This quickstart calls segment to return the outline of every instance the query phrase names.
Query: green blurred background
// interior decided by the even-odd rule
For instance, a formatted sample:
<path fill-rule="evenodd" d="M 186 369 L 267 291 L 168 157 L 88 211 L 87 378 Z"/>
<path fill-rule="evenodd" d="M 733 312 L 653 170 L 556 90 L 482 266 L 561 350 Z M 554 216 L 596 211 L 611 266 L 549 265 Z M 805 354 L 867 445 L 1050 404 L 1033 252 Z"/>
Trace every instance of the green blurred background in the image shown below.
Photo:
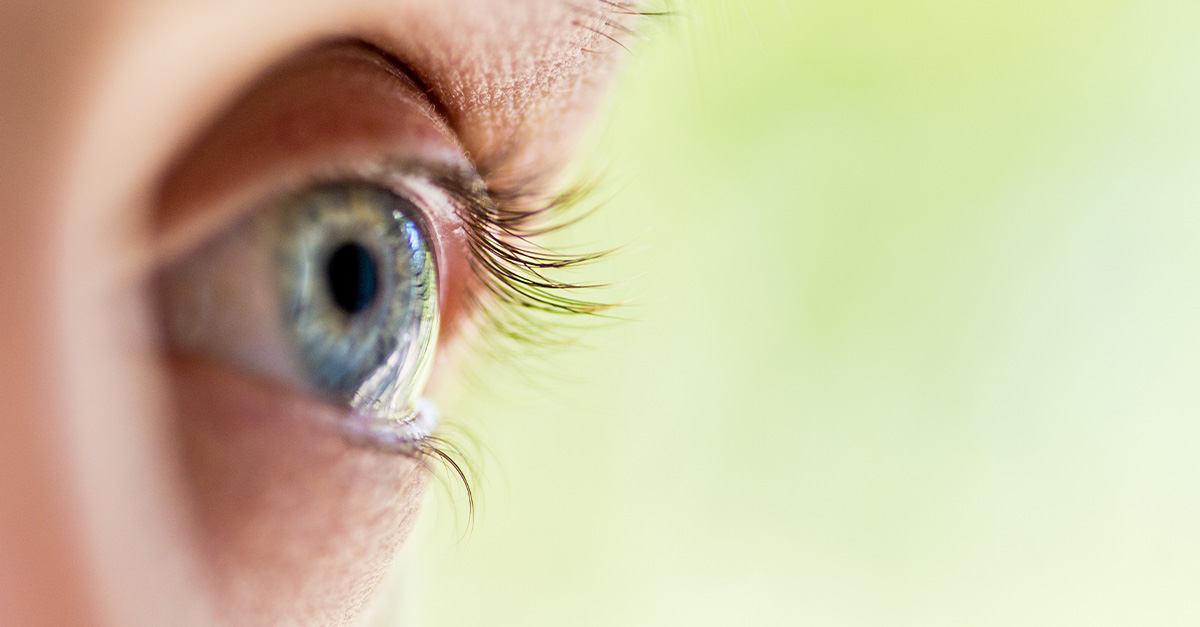
<path fill-rule="evenodd" d="M 484 445 L 479 519 L 464 541 L 461 492 L 438 493 L 412 550 L 401 605 L 409 625 L 450 626 L 1007 625 L 1200 625 L 1200 179 L 1200 4 L 1190 0 L 813 0 L 789 2 L 678 2 L 679 16 L 647 22 L 593 153 L 616 194 L 602 212 L 572 233 L 573 242 L 630 246 L 595 273 L 632 279 L 614 293 L 638 297 L 627 322 L 589 334 L 590 347 L 554 357 L 551 376 L 451 403 Z"/>

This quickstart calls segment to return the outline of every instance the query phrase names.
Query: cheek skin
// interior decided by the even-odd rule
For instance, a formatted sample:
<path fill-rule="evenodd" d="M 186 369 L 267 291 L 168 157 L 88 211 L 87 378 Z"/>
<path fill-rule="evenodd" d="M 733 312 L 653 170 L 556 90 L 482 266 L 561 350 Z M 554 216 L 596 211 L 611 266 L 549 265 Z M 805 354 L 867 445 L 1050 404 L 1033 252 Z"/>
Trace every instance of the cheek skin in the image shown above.
<path fill-rule="evenodd" d="M 362 613 L 414 523 L 428 475 L 415 460 L 350 445 L 318 421 L 338 410 L 200 359 L 171 358 L 169 367 L 174 376 L 174 404 L 177 410 L 186 488 L 190 493 L 203 584 L 209 587 L 219 617 L 233 624 L 351 625 Z"/>
<path fill-rule="evenodd" d="M 579 48 L 603 48 L 604 42 L 571 26 L 570 0 L 295 0 L 285 3 L 250 0 L 181 0 L 164 4 L 139 0 L 5 2 L 0 32 L 0 214 L 0 283 L 13 295 L 0 310 L 0 401 L 6 424 L 0 435 L 0 625 L 211 625 L 210 608 L 228 625 L 346 624 L 359 609 L 409 526 L 423 481 L 407 461 L 346 449 L 340 440 L 297 418 L 321 408 L 268 394 L 212 366 L 164 361 L 151 338 L 150 310 L 126 295 L 129 261 L 152 247 L 151 201 L 168 159 L 203 127 L 209 116 L 272 61 L 328 36 L 356 36 L 383 45 L 429 80 L 477 162 L 548 165 L 567 153 L 562 148 L 594 107 L 593 98 L 611 60 L 609 55 L 579 55 Z"/>

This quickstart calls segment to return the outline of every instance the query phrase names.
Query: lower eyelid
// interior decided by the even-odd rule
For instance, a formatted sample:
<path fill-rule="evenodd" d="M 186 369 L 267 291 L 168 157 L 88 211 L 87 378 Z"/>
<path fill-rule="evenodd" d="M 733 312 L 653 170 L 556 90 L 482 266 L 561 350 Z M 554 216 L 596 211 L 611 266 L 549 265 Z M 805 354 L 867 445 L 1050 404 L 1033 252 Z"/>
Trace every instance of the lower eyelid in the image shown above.
<path fill-rule="evenodd" d="M 411 439 L 407 445 L 388 446 L 386 441 L 377 446 L 360 446 L 376 442 L 364 442 L 355 435 L 366 429 L 379 428 L 363 421 L 351 422 L 349 434 L 345 428 L 350 410 L 321 400 L 285 385 L 243 371 L 207 357 L 187 354 L 170 354 L 167 358 L 169 368 L 186 383 L 181 386 L 185 391 L 179 405 L 193 410 L 199 405 L 211 405 L 214 399 L 226 404 L 229 411 L 218 412 L 217 419 L 228 418 L 230 413 L 244 413 L 256 417 L 250 422 L 260 425 L 286 424 L 288 429 L 297 429 L 319 439 L 329 439 L 333 450 L 351 451 L 374 450 L 379 454 L 409 453 L 416 450 L 412 444 L 419 441 L 437 422 L 437 409 L 428 401 L 423 401 L 424 407 L 430 409 L 432 414 L 421 418 L 415 423 L 402 426 L 401 432 Z"/>
<path fill-rule="evenodd" d="M 400 541 L 413 526 L 428 476 L 419 459 L 402 457 L 353 445 L 325 426 L 345 411 L 207 360 L 174 356 L 166 360 L 174 382 L 173 391 L 185 474 L 189 484 L 206 579 L 222 602 L 217 606 L 235 617 L 245 604 L 294 603 L 300 598 L 317 599 L 330 593 L 331 572 L 381 574 L 390 566 Z M 338 592 L 330 598 L 356 598 L 357 588 Z M 280 589 L 291 590 L 297 599 L 279 598 Z M 362 586 L 361 580 L 346 585 Z"/>
<path fill-rule="evenodd" d="M 255 375 L 251 375 L 211 358 L 190 354 L 170 353 L 167 358 L 168 366 L 183 384 L 178 387 L 183 391 L 176 405 L 189 410 L 201 405 L 220 403 L 257 417 L 250 422 L 262 428 L 276 421 L 287 421 L 295 428 L 323 433 L 327 431 L 323 426 L 336 422 L 348 410 L 324 402 L 302 393 L 292 391 L 289 387 Z M 213 414 L 218 417 L 226 416 L 228 412 Z M 233 398 L 240 399 L 235 404 Z"/>

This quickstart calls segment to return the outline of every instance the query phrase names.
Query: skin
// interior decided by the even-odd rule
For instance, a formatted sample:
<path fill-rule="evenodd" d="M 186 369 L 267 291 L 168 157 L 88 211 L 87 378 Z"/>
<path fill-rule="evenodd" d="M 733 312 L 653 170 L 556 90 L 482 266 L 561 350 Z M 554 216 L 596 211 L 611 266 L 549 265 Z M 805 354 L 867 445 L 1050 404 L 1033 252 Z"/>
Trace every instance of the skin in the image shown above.
<path fill-rule="evenodd" d="M 262 77 L 321 42 L 351 38 L 367 42 L 403 63 L 429 89 L 425 103 L 442 125 L 421 137 L 449 137 L 447 147 L 486 173 L 491 186 L 533 180 L 549 188 L 595 110 L 622 51 L 600 34 L 609 4 L 577 6 L 550 0 L 181 0 L 169 3 L 131 0 L 0 2 L 0 288 L 0 408 L 0 625 L 352 624 L 363 616 L 412 524 L 426 478 L 413 461 L 353 446 L 315 420 L 337 410 L 293 389 L 244 375 L 218 361 L 169 355 L 160 340 L 152 275 L 175 234 L 224 221 L 207 195 L 249 184 L 204 162 L 206 149 L 238 115 L 238 101 L 261 87 Z M 470 288 L 453 259 L 444 261 L 455 296 Z M 454 225 L 439 223 L 437 237 L 453 252 Z M 267 176 L 271 168 L 246 166 L 240 177 Z M 383 133 L 353 143 L 402 140 Z"/>

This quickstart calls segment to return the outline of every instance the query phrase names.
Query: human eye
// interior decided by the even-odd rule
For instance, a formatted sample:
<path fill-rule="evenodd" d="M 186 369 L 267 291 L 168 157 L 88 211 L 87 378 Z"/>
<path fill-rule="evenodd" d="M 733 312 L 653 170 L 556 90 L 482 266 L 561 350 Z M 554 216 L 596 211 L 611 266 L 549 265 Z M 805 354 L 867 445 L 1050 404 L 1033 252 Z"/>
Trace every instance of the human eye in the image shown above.
<path fill-rule="evenodd" d="M 150 290 L 157 309 L 168 394 L 179 433 L 180 459 L 205 556 L 205 577 L 232 614 L 267 605 L 273 614 L 327 598 L 333 605 L 356 597 L 353 588 L 328 592 L 328 585 L 358 586 L 356 578 L 324 578 L 310 564 L 350 573 L 382 573 L 411 525 L 432 470 L 442 468 L 456 482 L 467 483 L 467 463 L 447 440 L 431 390 L 450 370 L 450 358 L 481 335 L 545 339 L 551 327 L 534 321 L 545 314 L 589 313 L 601 309 L 552 276 L 555 270 L 589 258 L 557 255 L 538 243 L 560 203 L 530 201 L 532 187 L 501 186 L 480 173 L 454 129 L 417 80 L 380 50 L 358 42 L 334 42 L 304 51 L 266 72 L 175 158 L 157 190 Z M 305 592 L 286 602 L 276 593 L 282 586 Z M 464 507 L 472 508 L 469 483 Z"/>
<path fill-rule="evenodd" d="M 486 183 L 445 119 L 414 78 L 378 49 L 356 42 L 339 42 L 316 47 L 274 69 L 217 121 L 168 176 L 159 196 L 161 270 L 155 284 L 166 344 L 174 360 L 232 371 L 269 386 L 273 393 L 298 394 L 321 409 L 305 412 L 358 444 L 449 461 L 446 452 L 432 448 L 438 409 L 423 393 L 440 346 L 451 344 L 470 329 L 506 340 L 542 342 L 558 335 L 545 314 L 592 314 L 607 307 L 579 295 L 583 287 L 553 278 L 556 271 L 593 260 L 594 255 L 559 255 L 538 242 L 552 229 L 569 195 L 539 197 L 537 185 Z"/>
<path fill-rule="evenodd" d="M 415 84 L 375 51 L 356 44 L 337 44 L 310 51 L 274 72 L 229 112 L 191 155 L 163 192 L 165 259 L 156 284 L 166 344 L 175 357 L 255 377 L 277 393 L 298 394 L 324 408 L 311 414 L 355 443 L 398 452 L 420 452 L 437 424 L 437 407 L 423 395 L 442 334 L 453 335 L 463 316 L 478 264 L 467 263 L 471 253 L 467 209 L 489 203 L 485 186 L 449 130 Z M 196 205 L 179 200 L 191 187 L 205 190 Z M 214 190 L 205 183 L 215 173 L 226 178 L 226 188 Z"/>
<path fill-rule="evenodd" d="M 197 252 L 171 265 L 163 275 L 161 290 L 167 334 L 173 349 L 219 359 L 349 410 L 336 424 L 345 434 L 381 447 L 402 448 L 428 437 L 436 423 L 436 408 L 420 396 L 428 378 L 437 341 L 439 316 L 438 270 L 426 214 L 430 203 L 449 202 L 430 191 L 417 192 L 423 181 L 408 173 L 397 173 L 389 183 L 365 178 L 330 176 L 274 199 Z"/>

